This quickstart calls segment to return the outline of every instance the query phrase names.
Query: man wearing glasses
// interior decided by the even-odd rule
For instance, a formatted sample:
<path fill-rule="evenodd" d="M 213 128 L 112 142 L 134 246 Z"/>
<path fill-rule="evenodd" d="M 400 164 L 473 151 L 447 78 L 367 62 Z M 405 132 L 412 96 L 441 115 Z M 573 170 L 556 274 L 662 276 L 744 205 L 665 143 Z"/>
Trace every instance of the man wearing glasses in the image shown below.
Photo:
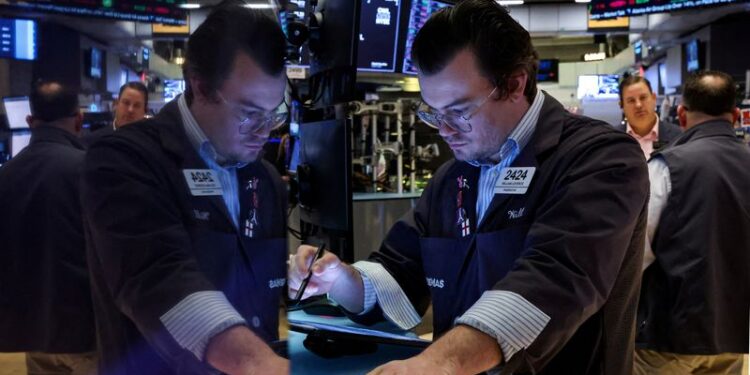
<path fill-rule="evenodd" d="M 286 276 L 286 192 L 275 169 L 258 157 L 271 130 L 284 123 L 286 116 L 278 108 L 283 102 L 286 80 L 283 72 L 285 41 L 278 23 L 257 11 L 238 6 L 223 6 L 214 11 L 189 39 L 184 74 L 188 83 L 186 93 L 164 107 L 155 118 L 133 124 L 96 143 L 88 152 L 84 174 L 83 204 L 101 360 L 101 374 L 201 374 L 221 372 L 231 374 L 280 374 L 288 372 L 289 362 L 275 354 L 267 343 L 278 339 L 278 311 Z"/>
<path fill-rule="evenodd" d="M 372 374 L 473 374 L 501 366 L 506 373 L 571 374 L 631 374 L 635 319 L 644 236 L 648 175 L 638 143 L 603 123 L 567 113 L 557 101 L 536 88 L 537 58 L 528 33 L 494 0 L 466 0 L 434 14 L 417 35 L 411 52 L 417 63 L 423 100 L 418 113 L 423 120 L 437 128 L 456 156 L 438 170 L 415 207 L 391 228 L 381 247 L 366 260 L 347 266 L 328 253 L 315 263 L 305 295 L 326 293 L 348 311 L 352 319 L 366 323 L 384 318 L 405 329 L 416 326 L 431 301 L 436 342 L 419 355 L 408 360 L 388 363 L 374 370 Z M 294 258 L 289 281 L 292 293 L 297 289 L 314 249 L 302 246 Z"/>

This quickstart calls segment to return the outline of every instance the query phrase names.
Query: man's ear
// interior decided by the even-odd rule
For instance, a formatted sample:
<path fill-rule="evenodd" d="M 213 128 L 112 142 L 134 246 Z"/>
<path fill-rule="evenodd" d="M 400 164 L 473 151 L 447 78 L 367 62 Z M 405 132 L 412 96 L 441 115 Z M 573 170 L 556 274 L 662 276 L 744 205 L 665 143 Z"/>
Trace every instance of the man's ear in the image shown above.
<path fill-rule="evenodd" d="M 687 109 L 681 104 L 680 104 L 677 109 L 677 115 L 679 123 L 679 125 L 683 130 L 686 129 L 687 125 Z"/>
<path fill-rule="evenodd" d="M 508 98 L 513 102 L 517 102 L 525 99 L 524 93 L 527 82 L 528 74 L 525 70 L 518 70 L 515 74 L 511 76 L 508 82 Z"/>

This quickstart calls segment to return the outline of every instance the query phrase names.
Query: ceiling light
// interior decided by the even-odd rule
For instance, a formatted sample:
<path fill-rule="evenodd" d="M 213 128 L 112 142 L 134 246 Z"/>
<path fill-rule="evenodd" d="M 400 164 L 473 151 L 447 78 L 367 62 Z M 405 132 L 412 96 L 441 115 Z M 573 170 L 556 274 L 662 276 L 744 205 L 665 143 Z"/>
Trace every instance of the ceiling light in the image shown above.
<path fill-rule="evenodd" d="M 244 7 L 254 9 L 273 9 L 277 8 L 273 5 L 271 4 L 259 4 L 255 3 L 257 4 L 245 4 Z"/>
<path fill-rule="evenodd" d="M 184 4 L 180 4 L 179 7 L 183 9 L 198 9 L 202 6 L 200 4 L 194 3 L 188 3 Z"/>
<path fill-rule="evenodd" d="M 525 1 L 521 0 L 498 0 L 497 3 L 503 6 L 523 5 Z"/>
<path fill-rule="evenodd" d="M 590 0 L 575 0 L 575 3 L 589 3 L 592 1 Z"/>

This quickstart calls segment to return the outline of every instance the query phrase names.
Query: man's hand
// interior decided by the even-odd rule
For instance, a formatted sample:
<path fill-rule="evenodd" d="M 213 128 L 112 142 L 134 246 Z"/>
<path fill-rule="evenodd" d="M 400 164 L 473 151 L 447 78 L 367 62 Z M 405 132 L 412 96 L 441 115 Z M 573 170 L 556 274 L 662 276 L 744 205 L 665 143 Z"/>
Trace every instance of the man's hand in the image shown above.
<path fill-rule="evenodd" d="M 262 374 L 288 374 L 290 370 L 289 361 L 277 355 L 259 338 L 245 326 L 235 326 L 222 332 L 211 339 L 206 350 L 205 359 L 210 365 L 226 374 L 235 375 Z"/>
<path fill-rule="evenodd" d="M 450 375 L 477 374 L 495 367 L 504 360 L 498 343 L 494 338 L 469 326 L 459 325 L 449 331 L 419 355 L 403 361 L 393 361 L 379 367 L 367 375 L 416 375 L 429 374 Z"/>
<path fill-rule="evenodd" d="M 363 286 L 361 276 L 358 271 L 351 266 L 343 262 L 335 255 L 326 251 L 321 258 L 314 262 L 312 266 L 313 274 L 301 298 L 305 299 L 315 295 L 330 293 L 331 298 L 351 312 L 356 313 L 363 310 Z M 317 250 L 315 246 L 301 245 L 291 260 L 288 275 L 289 294 L 290 298 L 294 298 L 303 280 L 307 276 L 310 264 Z"/>
<path fill-rule="evenodd" d="M 451 375 L 458 374 L 459 370 L 454 363 L 450 363 L 446 361 L 439 361 L 440 359 L 429 358 L 421 354 L 406 360 L 396 361 L 392 361 L 381 366 L 372 371 L 367 375 Z"/>

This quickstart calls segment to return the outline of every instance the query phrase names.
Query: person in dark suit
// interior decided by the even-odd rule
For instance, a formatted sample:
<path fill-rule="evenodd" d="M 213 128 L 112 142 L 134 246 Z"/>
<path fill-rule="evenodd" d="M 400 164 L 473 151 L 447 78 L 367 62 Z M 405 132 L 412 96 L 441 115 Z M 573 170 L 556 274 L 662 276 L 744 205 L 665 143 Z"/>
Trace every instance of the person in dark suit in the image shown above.
<path fill-rule="evenodd" d="M 82 123 L 76 92 L 57 82 L 39 82 L 33 85 L 30 97 L 31 114 L 27 119 L 32 134 L 30 144 L 15 157 L 0 168 L 0 275 L 0 352 L 25 352 L 29 374 L 93 374 L 96 368 L 93 309 L 91 300 L 80 205 L 80 176 L 85 152 L 78 138 Z"/>
<path fill-rule="evenodd" d="M 688 77 L 683 84 L 683 103 L 677 108 L 679 122 L 686 131 L 665 148 L 655 153 L 648 165 L 651 182 L 643 280 L 639 305 L 634 375 L 680 374 L 742 374 L 748 349 L 748 314 L 750 307 L 750 204 L 746 196 L 750 188 L 750 175 L 746 172 L 750 161 L 750 150 L 735 136 L 732 124 L 740 117 L 736 104 L 736 87 L 731 75 L 716 71 L 701 71 Z"/>
<path fill-rule="evenodd" d="M 118 129 L 130 124 L 144 119 L 148 108 L 148 91 L 146 87 L 143 83 L 136 81 L 125 83 L 120 89 L 118 97 L 114 104 L 114 112 L 115 118 L 110 126 L 105 126 L 81 138 L 82 143 L 87 147 L 107 135 L 111 134 Z"/>
<path fill-rule="evenodd" d="M 83 210 L 97 327 L 101 374 L 113 375 L 138 374 L 283 374 L 289 371 L 289 362 L 273 352 L 269 344 L 279 339 L 279 303 L 286 284 L 286 190 L 274 167 L 258 157 L 271 131 L 284 123 L 287 117 L 281 112 L 286 84 L 284 71 L 285 37 L 277 22 L 260 11 L 237 5 L 219 5 L 189 37 L 184 72 L 187 85 L 185 93 L 166 105 L 155 117 L 125 127 L 93 144 L 87 152 L 83 176 Z"/>
<path fill-rule="evenodd" d="M 615 126 L 615 128 L 628 134 L 638 141 L 646 159 L 649 159 L 652 152 L 665 145 L 681 134 L 681 129 L 676 125 L 662 121 L 656 113 L 656 95 L 652 90 L 650 82 L 644 77 L 632 75 L 620 82 L 619 93 L 620 99 L 619 104 L 622 109 L 626 119 L 626 123 Z"/>
<path fill-rule="evenodd" d="M 342 263 L 333 253 L 327 253 L 313 264 L 313 274 L 303 297 L 326 293 L 347 310 L 351 319 L 365 323 L 386 319 L 404 329 L 417 325 L 431 302 L 433 310 L 433 327 L 436 340 L 418 356 L 385 364 L 370 374 L 475 374 L 502 366 L 503 373 L 528 374 L 631 375 L 637 301 L 641 272 L 648 189 L 647 167 L 636 141 L 600 121 L 568 113 L 559 102 L 536 87 L 537 58 L 528 33 L 495 0 L 465 0 L 434 13 L 417 34 L 411 51 L 418 68 L 423 103 L 417 108 L 419 118 L 437 129 L 456 156 L 437 170 L 414 208 L 393 225 L 379 248 L 365 260 L 351 265 Z M 301 245 L 290 265 L 289 292 L 298 291 L 316 249 Z"/>

